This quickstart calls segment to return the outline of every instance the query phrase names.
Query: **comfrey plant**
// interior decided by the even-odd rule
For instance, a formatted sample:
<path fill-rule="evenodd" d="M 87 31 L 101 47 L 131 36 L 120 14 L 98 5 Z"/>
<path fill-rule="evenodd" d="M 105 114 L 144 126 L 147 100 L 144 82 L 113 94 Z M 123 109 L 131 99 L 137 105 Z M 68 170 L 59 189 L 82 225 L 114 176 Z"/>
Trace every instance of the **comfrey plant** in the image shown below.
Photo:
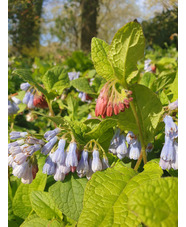
<path fill-rule="evenodd" d="M 177 95 L 175 91 L 177 84 L 176 61 L 165 58 L 159 59 L 159 53 L 151 59 L 156 67 L 156 74 L 144 73 L 143 65 L 145 41 L 141 25 L 136 22 L 131 22 L 122 27 L 115 35 L 110 45 L 97 38 L 93 38 L 91 44 L 91 58 L 95 67 L 83 72 L 68 73 L 69 66 L 59 65 L 47 70 L 42 77 L 42 85 L 38 84 L 34 75 L 30 75 L 27 71 L 18 69 L 13 72 L 23 79 L 28 79 L 27 83 L 21 85 L 20 97 L 26 91 L 24 101 L 31 106 L 36 106 L 31 96 L 40 91 L 47 102 L 49 108 L 30 110 L 28 111 L 37 117 L 29 119 L 29 126 L 34 125 L 33 129 L 23 130 L 17 121 L 16 114 L 8 118 L 16 119 L 14 123 L 9 123 L 10 141 L 8 146 L 9 186 L 10 208 L 16 216 L 11 216 L 11 225 L 14 219 L 20 223 L 25 218 L 24 225 L 34 226 L 39 225 L 48 226 L 52 224 L 60 226 L 75 225 L 79 227 L 112 226 L 177 226 L 177 183 L 178 156 Z M 20 118 L 28 113 L 27 109 L 20 114 Z M 87 96 L 91 96 L 91 102 L 87 103 Z M 16 180 L 14 176 L 21 178 L 21 182 Z M 15 183 L 20 186 L 15 189 Z"/>

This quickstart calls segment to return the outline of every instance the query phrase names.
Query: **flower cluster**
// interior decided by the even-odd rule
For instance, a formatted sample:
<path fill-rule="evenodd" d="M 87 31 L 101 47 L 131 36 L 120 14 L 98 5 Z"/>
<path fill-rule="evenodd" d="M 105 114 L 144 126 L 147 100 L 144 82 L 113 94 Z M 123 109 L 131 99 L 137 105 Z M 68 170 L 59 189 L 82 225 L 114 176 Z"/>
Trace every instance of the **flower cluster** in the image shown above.
<path fill-rule="evenodd" d="M 41 108 L 47 108 L 48 106 L 48 105 L 43 94 L 39 94 L 38 92 L 35 92 L 33 88 L 32 89 L 29 83 L 22 83 L 20 86 L 20 88 L 25 91 L 26 91 L 25 95 L 23 99 L 23 103 L 26 104 L 29 109 L 32 109 L 36 107 Z"/>
<path fill-rule="evenodd" d="M 28 136 L 27 132 L 11 132 L 10 135 L 10 140 L 19 139 L 20 140 L 18 140 L 8 144 L 8 165 L 13 168 L 13 175 L 19 177 L 17 178 L 21 178 L 21 181 L 25 184 L 30 184 L 33 180 L 35 178 L 36 174 L 38 171 L 37 163 L 35 161 L 33 157 L 33 154 L 37 151 L 41 149 L 41 148 L 45 143 L 44 141 L 30 136 Z M 20 139 L 18 138 L 23 138 L 25 139 Z"/>
<path fill-rule="evenodd" d="M 43 167 L 43 173 L 50 175 L 53 175 L 55 180 L 58 181 L 63 181 L 65 178 L 66 174 L 68 174 L 71 170 L 71 172 L 75 172 L 75 170 L 80 178 L 86 176 L 88 180 L 90 178 L 94 172 L 98 171 L 103 170 L 109 167 L 109 165 L 107 157 L 103 157 L 102 161 L 100 160 L 99 155 L 99 151 L 95 149 L 93 150 L 92 157 L 94 158 L 88 158 L 89 155 L 87 150 L 85 149 L 82 151 L 80 160 L 78 160 L 77 144 L 73 141 L 71 141 L 67 149 L 65 149 L 66 144 L 66 140 L 64 138 L 58 139 L 56 135 L 60 132 L 60 129 L 56 128 L 56 129 L 45 133 L 44 137 L 49 141 L 47 144 L 45 144 L 41 151 L 45 155 L 49 153 L 49 154 Z M 58 140 L 58 145 L 55 149 L 51 150 L 57 142 Z"/>
<path fill-rule="evenodd" d="M 137 160 L 139 158 L 141 151 L 141 145 L 136 136 L 133 132 L 129 131 L 125 138 L 124 134 L 121 134 L 120 129 L 116 129 L 116 131 L 112 139 L 110 144 L 109 151 L 114 154 L 116 154 L 119 159 L 123 159 L 124 157 L 128 157 L 131 159 Z M 153 148 L 152 144 L 148 143 L 150 144 L 147 145 L 146 152 L 151 152 Z"/>
<path fill-rule="evenodd" d="M 19 109 L 19 108 L 20 107 L 16 106 L 22 102 L 17 98 L 13 96 L 12 98 L 11 96 L 11 100 L 8 100 L 8 115 L 11 115 L 16 114 Z"/>
<path fill-rule="evenodd" d="M 102 89 L 99 96 L 98 97 L 95 110 L 95 115 L 97 116 L 101 115 L 102 118 L 105 118 L 107 116 L 112 116 L 113 114 L 118 115 L 120 111 L 123 112 L 125 111 L 125 108 L 129 108 L 129 103 L 134 99 L 130 96 L 132 95 L 132 91 L 128 91 L 123 89 L 122 90 L 120 94 L 115 88 L 115 84 L 110 83 L 112 82 L 107 82 Z"/>
<path fill-rule="evenodd" d="M 159 165 L 160 165 L 162 169 L 168 169 L 172 168 L 176 170 L 177 168 L 178 170 L 178 145 L 176 141 L 175 140 L 178 136 L 178 128 L 176 124 L 174 122 L 171 116 L 167 115 L 166 115 L 163 121 L 164 121 L 165 125 L 165 142 L 161 152 Z"/>

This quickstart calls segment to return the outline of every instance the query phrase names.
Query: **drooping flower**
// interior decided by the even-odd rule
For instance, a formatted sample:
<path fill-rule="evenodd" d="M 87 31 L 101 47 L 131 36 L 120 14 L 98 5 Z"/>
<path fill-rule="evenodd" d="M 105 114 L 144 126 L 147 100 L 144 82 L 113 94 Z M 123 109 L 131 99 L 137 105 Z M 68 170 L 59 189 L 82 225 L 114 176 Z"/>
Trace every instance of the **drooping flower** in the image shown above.
<path fill-rule="evenodd" d="M 175 154 L 174 141 L 172 139 L 171 140 L 169 136 L 165 135 L 165 143 L 162 149 L 160 157 L 162 159 L 165 161 L 174 161 L 175 159 Z"/>
<path fill-rule="evenodd" d="M 42 154 L 47 155 L 51 150 L 57 141 L 58 139 L 56 135 L 55 137 L 50 140 L 49 142 L 44 145 L 41 151 Z"/>
<path fill-rule="evenodd" d="M 120 129 L 116 129 L 115 133 L 112 139 L 108 150 L 112 153 L 115 154 L 116 154 L 116 150 L 119 144 L 119 141 Z"/>
<path fill-rule="evenodd" d="M 132 159 L 137 160 L 139 158 L 141 150 L 141 146 L 138 140 L 135 141 L 137 142 L 135 142 L 131 144 L 130 143 L 129 150 L 129 158 Z"/>
<path fill-rule="evenodd" d="M 133 132 L 129 131 L 126 137 L 126 140 L 128 144 L 132 144 L 136 142 L 136 137 Z"/>
<path fill-rule="evenodd" d="M 26 91 L 24 98 L 23 99 L 23 103 L 27 105 L 30 99 L 31 94 L 32 93 L 28 91 L 27 93 Z"/>
<path fill-rule="evenodd" d="M 12 102 L 13 101 L 8 100 L 8 115 L 11 115 L 16 114 L 19 109 L 19 108 L 16 103 Z"/>
<path fill-rule="evenodd" d="M 29 163 L 28 165 L 28 161 L 26 162 L 26 161 L 21 164 L 19 166 L 18 164 L 13 167 L 12 165 L 13 169 L 13 172 L 12 172 L 14 176 L 18 177 L 19 178 L 24 178 L 24 177 L 26 173 L 26 168 L 27 170 Z"/>
<path fill-rule="evenodd" d="M 66 140 L 62 139 L 59 140 L 59 141 L 57 150 L 53 153 L 52 160 L 54 163 L 62 164 L 66 162 L 65 161 L 66 155 L 64 150 L 66 142 Z"/>
<path fill-rule="evenodd" d="M 75 142 L 71 142 L 69 146 L 69 150 L 67 154 L 67 156 L 65 162 L 66 166 L 69 167 L 77 167 L 78 163 L 78 161 L 76 151 L 77 146 Z"/>
<path fill-rule="evenodd" d="M 119 153 L 119 157 L 121 157 L 121 155 L 123 159 L 124 158 L 128 151 L 125 141 L 126 141 L 125 137 L 123 134 L 119 136 L 119 144 L 116 150 L 117 156 Z"/>
<path fill-rule="evenodd" d="M 11 147 L 14 147 L 22 145 L 24 142 L 24 140 L 22 139 L 20 140 L 18 140 L 14 142 L 8 144 L 8 151 L 9 151 Z"/>
<path fill-rule="evenodd" d="M 178 100 L 177 100 L 173 102 L 168 105 L 168 109 L 171 110 L 177 109 L 178 107 Z"/>
<path fill-rule="evenodd" d="M 78 164 L 76 171 L 78 175 L 80 178 L 85 176 L 88 172 L 89 171 L 88 158 L 88 152 L 85 150 L 83 150 L 81 157 L 81 159 L 79 163 Z"/>
<path fill-rule="evenodd" d="M 165 124 L 165 134 L 171 138 L 169 139 L 174 139 L 178 137 L 178 128 L 176 124 L 174 122 L 171 116 L 168 115 L 167 114 L 163 120 Z"/>
<path fill-rule="evenodd" d="M 38 144 L 43 145 L 46 143 L 44 141 L 30 136 L 29 136 L 25 139 L 25 143 L 30 144 Z"/>
<path fill-rule="evenodd" d="M 14 163 L 15 162 L 19 165 L 23 164 L 26 160 L 28 157 L 28 155 L 24 153 L 21 152 L 21 153 L 16 154 L 13 159 L 14 159 Z"/>
<path fill-rule="evenodd" d="M 27 91 L 30 86 L 30 84 L 28 83 L 22 83 L 20 86 L 21 90 Z"/>
<path fill-rule="evenodd" d="M 26 132 L 21 132 L 13 131 L 8 135 L 10 135 L 10 139 L 12 140 L 20 138 L 23 138 L 27 135 L 29 134 Z"/>
<path fill-rule="evenodd" d="M 102 170 L 104 170 L 110 167 L 108 160 L 108 159 L 105 155 L 102 159 Z"/>
<path fill-rule="evenodd" d="M 44 134 L 44 138 L 48 141 L 49 141 L 57 135 L 61 130 L 60 128 L 56 128 L 56 129 L 48 131 Z"/>
<path fill-rule="evenodd" d="M 92 160 L 90 157 L 88 164 L 89 162 L 89 170 L 86 174 L 86 178 L 89 180 L 90 180 L 93 173 L 92 166 Z"/>
<path fill-rule="evenodd" d="M 28 102 L 27 105 L 29 109 L 33 109 L 35 107 L 34 104 L 34 95 L 32 94 L 30 94 L 30 97 Z"/>
<path fill-rule="evenodd" d="M 52 175 L 55 174 L 56 166 L 56 164 L 52 162 L 52 160 L 50 156 L 50 154 L 47 158 L 45 163 L 43 167 L 43 173 L 48 175 Z"/>
<path fill-rule="evenodd" d="M 94 150 L 92 154 L 93 155 L 92 166 L 92 171 L 94 172 L 103 170 L 102 169 L 102 163 L 99 157 L 99 151 L 98 150 Z"/>
<path fill-rule="evenodd" d="M 65 178 L 65 174 L 61 172 L 61 169 L 59 168 L 59 164 L 56 165 L 56 170 L 54 175 L 54 179 L 57 181 L 63 181 Z"/>

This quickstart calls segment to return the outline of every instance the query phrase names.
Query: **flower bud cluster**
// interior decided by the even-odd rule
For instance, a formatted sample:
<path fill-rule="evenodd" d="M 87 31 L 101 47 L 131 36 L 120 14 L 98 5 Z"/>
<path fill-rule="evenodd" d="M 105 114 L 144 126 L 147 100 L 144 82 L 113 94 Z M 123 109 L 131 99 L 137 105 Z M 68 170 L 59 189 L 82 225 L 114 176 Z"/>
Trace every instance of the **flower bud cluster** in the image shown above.
<path fill-rule="evenodd" d="M 13 96 L 12 98 L 11 96 L 11 100 L 8 100 L 8 115 L 11 115 L 16 114 L 19 109 L 18 104 L 22 103 L 21 102 L 19 99 Z"/>
<path fill-rule="evenodd" d="M 43 145 L 45 144 L 43 140 L 37 139 L 33 137 L 29 136 L 27 136 L 27 132 L 11 132 L 10 135 L 10 139 L 13 139 L 24 138 L 26 139 L 21 139 L 8 144 L 8 165 L 13 168 L 13 175 L 19 177 L 17 178 L 21 178 L 22 183 L 26 184 L 30 184 L 33 180 L 35 178 L 37 171 L 38 173 L 38 168 L 36 163 L 32 161 L 31 157 L 36 151 L 40 150 Z"/>
<path fill-rule="evenodd" d="M 110 82 L 107 82 L 102 89 L 99 96 L 98 97 L 95 110 L 95 115 L 97 116 L 101 115 L 102 118 L 105 118 L 107 116 L 111 117 L 113 114 L 117 115 L 121 112 L 125 112 L 125 108 L 129 108 L 130 102 L 134 99 L 130 96 L 132 95 L 132 91 L 122 90 L 122 93 L 120 93 L 115 89 L 115 85 L 110 84 Z"/>
<path fill-rule="evenodd" d="M 165 125 L 165 142 L 161 152 L 159 165 L 160 165 L 163 170 L 172 168 L 176 170 L 177 168 L 178 170 L 178 145 L 176 141 L 175 140 L 178 136 L 178 128 L 176 124 L 174 122 L 171 116 L 167 115 L 166 115 L 163 121 L 164 121 Z"/>
<path fill-rule="evenodd" d="M 26 91 L 25 95 L 23 99 L 23 103 L 26 104 L 29 109 L 32 109 L 36 107 L 41 108 L 47 108 L 48 106 L 48 105 L 43 94 L 41 96 L 38 92 L 34 92 L 34 91 L 35 90 L 31 89 L 31 85 L 28 83 L 22 83 L 20 86 L 21 89 L 25 91 Z"/>

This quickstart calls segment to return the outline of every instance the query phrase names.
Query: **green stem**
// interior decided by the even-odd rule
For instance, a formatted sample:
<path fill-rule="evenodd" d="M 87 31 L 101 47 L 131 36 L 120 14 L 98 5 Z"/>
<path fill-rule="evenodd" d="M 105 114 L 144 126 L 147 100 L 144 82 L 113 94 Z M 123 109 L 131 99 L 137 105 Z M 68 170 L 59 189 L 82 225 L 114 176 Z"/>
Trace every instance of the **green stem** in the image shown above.
<path fill-rule="evenodd" d="M 47 97 L 46 99 L 49 109 L 50 113 L 52 117 L 56 117 L 55 116 L 54 112 L 52 108 L 52 103 Z M 57 124 L 53 122 L 54 126 L 57 127 Z"/>
<path fill-rule="evenodd" d="M 143 136 L 141 127 L 139 119 L 137 114 L 136 109 L 134 105 L 134 104 L 133 100 L 131 103 L 130 101 L 130 105 L 134 115 L 139 131 L 139 135 L 141 144 L 142 145 L 141 152 L 143 156 L 143 159 L 145 165 L 147 162 L 147 158 L 145 150 L 145 145 Z"/>
<path fill-rule="evenodd" d="M 135 164 L 134 170 L 136 170 L 137 171 L 141 163 L 143 157 L 143 153 L 141 152 L 137 162 L 136 161 L 136 166 Z"/>

